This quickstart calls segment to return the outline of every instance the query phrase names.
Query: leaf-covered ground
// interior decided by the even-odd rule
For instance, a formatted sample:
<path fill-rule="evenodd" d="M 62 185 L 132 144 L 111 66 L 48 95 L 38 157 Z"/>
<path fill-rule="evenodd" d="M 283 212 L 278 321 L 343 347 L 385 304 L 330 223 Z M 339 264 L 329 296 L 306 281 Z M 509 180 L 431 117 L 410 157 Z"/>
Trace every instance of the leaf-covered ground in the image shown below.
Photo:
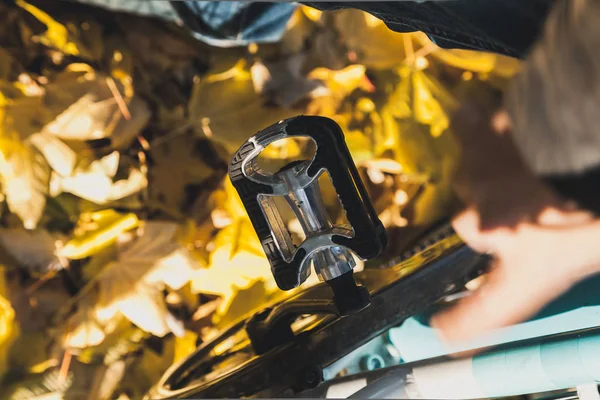
<path fill-rule="evenodd" d="M 278 120 L 303 113 L 329 116 L 340 124 L 380 216 L 393 238 L 389 250 L 378 262 L 395 258 L 422 231 L 447 215 L 455 204 L 450 179 L 460 158 L 460 149 L 449 127 L 449 117 L 465 92 L 502 87 L 518 66 L 515 61 L 487 54 L 440 50 L 421 34 L 394 34 L 374 17 L 355 10 L 324 14 L 308 8 L 299 8 L 278 44 L 227 49 L 211 48 L 192 39 L 184 29 L 155 19 L 115 13 L 89 6 L 54 2 L 17 0 L 14 5 L 0 4 L 0 396 L 12 399 L 49 398 L 85 399 L 140 398 L 173 362 L 189 354 L 205 337 L 264 304 L 289 294 L 277 291 L 259 243 L 225 172 L 230 156 L 247 137 Z M 263 163 L 277 165 L 310 150 L 305 142 L 289 141 L 268 147 Z M 324 189 L 327 206 L 335 217 L 342 218 L 334 192 Z M 299 223 L 287 215 L 290 232 L 297 232 Z"/>

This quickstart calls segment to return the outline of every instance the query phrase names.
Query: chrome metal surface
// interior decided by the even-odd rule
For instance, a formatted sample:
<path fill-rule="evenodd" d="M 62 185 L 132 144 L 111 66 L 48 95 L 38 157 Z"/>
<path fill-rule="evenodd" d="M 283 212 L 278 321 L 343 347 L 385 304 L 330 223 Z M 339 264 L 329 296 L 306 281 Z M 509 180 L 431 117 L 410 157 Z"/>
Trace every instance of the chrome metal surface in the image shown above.
<path fill-rule="evenodd" d="M 249 153 L 242 163 L 242 170 L 245 176 L 254 182 L 270 186 L 273 191 L 273 195 L 283 196 L 289 193 L 289 185 L 284 180 L 282 174 L 270 174 L 262 170 L 258 164 L 257 159 L 261 152 L 270 144 L 274 142 L 291 136 L 292 135 L 281 134 L 272 136 L 267 140 L 257 141 L 256 138 L 251 138 L 247 141 L 254 143 L 255 149 Z M 324 170 L 322 168 L 314 177 L 309 176 L 307 172 L 313 160 L 303 164 L 302 168 L 296 171 L 293 178 L 294 187 L 299 188 L 304 188 L 317 179 Z"/>
<path fill-rule="evenodd" d="M 321 281 L 328 281 L 338 277 L 347 272 L 351 271 L 356 265 L 356 263 L 350 252 L 341 246 L 334 246 L 316 252 L 311 258 L 311 261 L 314 268 L 315 272 Z"/>
<path fill-rule="evenodd" d="M 306 235 L 312 234 L 324 230 L 333 226 L 323 203 L 319 184 L 317 179 L 308 185 L 302 187 L 296 180 L 297 174 L 304 169 L 309 162 L 306 161 L 301 163 L 280 172 L 283 181 L 287 188 L 287 194 L 283 196 L 287 202 L 295 213 Z"/>
<path fill-rule="evenodd" d="M 281 171 L 282 180 L 288 189 L 288 194 L 283 196 L 296 215 L 307 237 L 332 228 L 333 224 L 330 219 L 322 199 L 318 178 L 305 187 L 301 187 L 295 179 L 298 173 L 306 169 L 310 162 L 306 161 Z M 356 264 L 350 251 L 340 246 L 333 246 L 318 250 L 311 257 L 307 257 L 313 265 L 315 272 L 321 281 L 327 281 L 338 277 L 354 268 Z"/>

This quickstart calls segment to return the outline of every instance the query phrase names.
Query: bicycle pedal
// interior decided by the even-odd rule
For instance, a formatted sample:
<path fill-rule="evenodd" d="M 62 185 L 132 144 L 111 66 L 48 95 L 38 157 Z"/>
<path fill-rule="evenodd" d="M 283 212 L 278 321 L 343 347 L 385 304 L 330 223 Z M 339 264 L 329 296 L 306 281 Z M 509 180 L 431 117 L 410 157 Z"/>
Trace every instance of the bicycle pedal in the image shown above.
<path fill-rule="evenodd" d="M 354 259 L 352 253 L 364 261 L 378 256 L 387 244 L 387 234 L 375 211 L 345 142 L 341 128 L 331 119 L 313 116 L 300 116 L 281 121 L 259 132 L 244 143 L 233 157 L 229 167 L 229 176 L 242 201 L 269 261 L 274 278 L 279 288 L 283 290 L 290 290 L 299 286 L 309 277 L 312 264 L 320 280 L 327 282 L 334 293 L 334 300 L 340 314 L 345 315 L 362 309 L 370 304 L 368 289 L 357 285 L 353 277 Z M 265 172 L 257 162 L 258 156 L 270 144 L 279 140 L 296 137 L 308 137 L 316 144 L 316 151 L 312 159 L 294 161 L 272 174 Z M 349 222 L 348 226 L 335 226 L 324 205 L 318 179 L 324 172 L 328 174 Z M 301 244 L 295 246 L 274 200 L 275 196 L 283 197 L 298 219 L 306 238 Z"/>

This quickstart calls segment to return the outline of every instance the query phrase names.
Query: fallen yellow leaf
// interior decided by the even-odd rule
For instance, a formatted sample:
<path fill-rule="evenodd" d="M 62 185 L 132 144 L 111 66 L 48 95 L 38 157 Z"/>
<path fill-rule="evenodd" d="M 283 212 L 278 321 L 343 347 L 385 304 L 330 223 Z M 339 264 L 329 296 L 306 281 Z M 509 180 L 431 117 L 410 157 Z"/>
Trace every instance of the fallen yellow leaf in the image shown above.
<path fill-rule="evenodd" d="M 82 215 L 80 219 L 81 232 L 68 242 L 60 249 L 59 254 L 63 257 L 73 259 L 82 259 L 94 254 L 100 250 L 109 246 L 116 241 L 119 235 L 138 226 L 139 222 L 135 214 L 122 214 L 110 209 Z"/>
<path fill-rule="evenodd" d="M 46 204 L 46 194 L 48 189 L 49 175 L 49 168 L 42 155 L 29 145 L 15 140 L 5 140 L 0 140 L 0 179 L 9 209 L 19 217 L 26 229 L 34 229 L 40 220 Z"/>
<path fill-rule="evenodd" d="M 41 22 L 47 26 L 47 30 L 44 36 L 42 36 L 42 43 L 48 46 L 54 47 L 59 50 L 65 53 L 75 55 L 79 55 L 79 51 L 77 47 L 74 43 L 69 41 L 69 35 L 65 26 L 59 23 L 46 13 L 30 4 L 22 0 L 16 0 L 16 4 L 27 11 L 35 17 Z"/>

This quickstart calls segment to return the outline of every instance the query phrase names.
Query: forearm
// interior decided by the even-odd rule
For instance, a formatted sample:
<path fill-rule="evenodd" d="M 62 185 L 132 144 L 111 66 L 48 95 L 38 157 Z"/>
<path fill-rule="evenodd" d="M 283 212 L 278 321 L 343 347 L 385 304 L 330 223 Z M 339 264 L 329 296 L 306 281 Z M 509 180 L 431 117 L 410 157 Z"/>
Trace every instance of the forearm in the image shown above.
<path fill-rule="evenodd" d="M 571 231 L 565 232 L 564 249 L 565 254 L 572 258 L 574 263 L 579 266 L 579 273 L 583 279 L 595 274 L 600 273 L 600 219 L 595 219 L 590 222 L 582 225 L 571 228 Z"/>

